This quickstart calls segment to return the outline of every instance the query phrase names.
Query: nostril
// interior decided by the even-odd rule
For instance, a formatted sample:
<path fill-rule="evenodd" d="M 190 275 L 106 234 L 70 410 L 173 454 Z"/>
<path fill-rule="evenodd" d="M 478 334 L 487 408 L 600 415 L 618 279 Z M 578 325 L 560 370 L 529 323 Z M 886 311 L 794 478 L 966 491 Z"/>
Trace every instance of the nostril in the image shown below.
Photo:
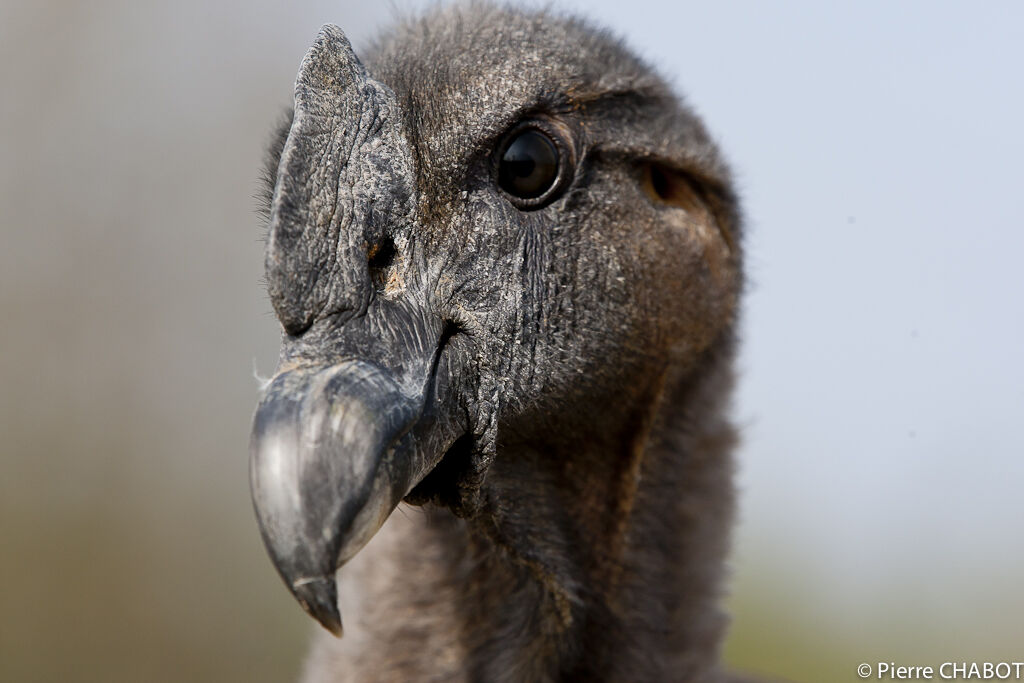
<path fill-rule="evenodd" d="M 458 335 L 467 333 L 467 330 L 463 324 L 449 319 L 445 321 L 441 336 L 439 343 L 439 349 L 443 350 L 454 337 Z"/>
<path fill-rule="evenodd" d="M 371 280 L 378 290 L 384 290 L 388 280 L 388 272 L 394 261 L 396 254 L 396 250 L 394 242 L 389 236 L 374 245 L 368 250 L 368 269 Z"/>

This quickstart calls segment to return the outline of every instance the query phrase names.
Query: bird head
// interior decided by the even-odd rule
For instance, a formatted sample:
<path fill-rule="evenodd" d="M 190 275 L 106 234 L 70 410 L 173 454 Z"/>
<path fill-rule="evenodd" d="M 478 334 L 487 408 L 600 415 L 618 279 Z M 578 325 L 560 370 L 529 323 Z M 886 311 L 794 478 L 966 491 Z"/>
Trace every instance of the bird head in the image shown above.
<path fill-rule="evenodd" d="M 280 361 L 258 404 L 251 439 L 251 485 L 261 532 L 274 564 L 301 605 L 326 628 L 341 633 L 333 573 L 372 537 L 400 501 L 438 503 L 467 518 L 481 512 L 481 487 L 508 442 L 582 438 L 606 428 L 669 367 L 690 367 L 731 328 L 741 282 L 737 216 L 727 171 L 702 124 L 651 70 L 608 35 L 572 19 L 489 8 L 443 10 L 402 26 L 375 47 L 364 66 L 339 28 L 325 25 L 302 61 L 295 85 L 293 113 L 273 152 L 266 273 L 270 299 L 284 332 Z"/>

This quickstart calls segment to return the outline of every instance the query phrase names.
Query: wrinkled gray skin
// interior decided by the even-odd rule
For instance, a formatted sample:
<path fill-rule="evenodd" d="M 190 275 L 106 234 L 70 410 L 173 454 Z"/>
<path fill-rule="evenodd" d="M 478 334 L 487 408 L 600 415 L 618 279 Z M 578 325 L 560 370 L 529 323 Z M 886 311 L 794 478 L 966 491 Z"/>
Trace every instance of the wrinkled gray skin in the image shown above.
<path fill-rule="evenodd" d="M 727 681 L 717 663 L 725 619 L 716 608 L 732 510 L 730 451 L 734 435 L 726 418 L 737 300 L 741 285 L 738 214 L 727 171 L 701 123 L 651 70 L 607 34 L 562 16 L 465 4 L 398 25 L 359 60 L 338 27 L 325 26 L 299 68 L 292 119 L 273 148 L 266 273 L 271 301 L 285 332 L 280 363 L 257 409 L 252 438 L 252 489 L 259 523 L 272 560 L 300 604 L 327 629 L 342 634 L 334 574 L 337 567 L 345 636 L 318 640 L 305 672 L 308 681 Z M 495 150 L 513 126 L 530 118 L 544 122 L 572 161 L 569 183 L 558 199 L 538 210 L 520 210 L 495 183 Z M 648 171 L 653 162 L 684 191 L 652 192 Z M 391 515 L 402 499 L 415 505 Z"/>

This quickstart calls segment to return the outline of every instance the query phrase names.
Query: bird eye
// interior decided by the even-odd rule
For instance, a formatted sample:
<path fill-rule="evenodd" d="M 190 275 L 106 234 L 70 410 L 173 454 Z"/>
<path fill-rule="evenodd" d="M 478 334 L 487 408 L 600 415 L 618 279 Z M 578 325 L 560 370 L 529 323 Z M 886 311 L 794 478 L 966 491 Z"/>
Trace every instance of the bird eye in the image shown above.
<path fill-rule="evenodd" d="M 531 122 L 520 126 L 512 131 L 496 155 L 497 183 L 515 205 L 522 209 L 536 209 L 546 205 L 556 197 L 567 174 L 565 159 L 561 147 L 549 134 Z"/>

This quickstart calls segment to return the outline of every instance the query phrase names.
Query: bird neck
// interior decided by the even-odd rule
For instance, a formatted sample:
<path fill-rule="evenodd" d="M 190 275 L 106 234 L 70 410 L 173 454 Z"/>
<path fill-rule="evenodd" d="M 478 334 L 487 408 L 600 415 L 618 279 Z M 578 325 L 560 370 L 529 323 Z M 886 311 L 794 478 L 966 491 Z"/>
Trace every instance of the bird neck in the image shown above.
<path fill-rule="evenodd" d="M 735 437 L 725 416 L 731 379 L 727 352 L 704 360 L 697 373 L 671 367 L 649 384 L 618 420 L 586 436 L 505 445 L 488 474 L 481 513 L 463 521 L 441 509 L 403 507 L 341 575 L 341 604 L 347 631 L 342 641 L 324 640 L 315 647 L 308 671 L 343 670 L 356 681 L 364 667 L 369 680 L 603 680 L 607 681 L 714 680 L 725 619 L 718 607 L 733 506 L 731 450 Z"/>

